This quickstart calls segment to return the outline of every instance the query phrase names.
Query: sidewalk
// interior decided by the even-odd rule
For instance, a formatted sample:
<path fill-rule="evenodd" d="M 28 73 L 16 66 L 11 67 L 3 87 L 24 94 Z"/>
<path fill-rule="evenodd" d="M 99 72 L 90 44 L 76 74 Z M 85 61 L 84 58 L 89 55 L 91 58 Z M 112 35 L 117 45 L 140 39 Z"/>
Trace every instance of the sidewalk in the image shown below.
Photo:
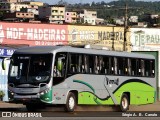
<path fill-rule="evenodd" d="M 1 101 L 0 102 L 0 108 L 24 108 L 26 107 L 22 104 L 19 104 L 9 103 Z"/>

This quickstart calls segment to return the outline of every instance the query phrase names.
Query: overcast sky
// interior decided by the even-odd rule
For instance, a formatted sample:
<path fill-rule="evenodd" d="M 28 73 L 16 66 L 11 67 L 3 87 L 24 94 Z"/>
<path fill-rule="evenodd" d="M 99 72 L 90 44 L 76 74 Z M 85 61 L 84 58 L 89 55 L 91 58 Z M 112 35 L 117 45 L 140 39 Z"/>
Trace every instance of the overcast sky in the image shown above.
<path fill-rule="evenodd" d="M 94 1 L 95 2 L 99 2 L 103 1 L 108 2 L 115 1 L 119 1 L 117 0 L 62 0 L 65 1 L 68 3 L 72 3 L 70 4 L 77 3 L 92 3 Z M 33 0 L 35 1 L 39 1 L 50 4 L 51 5 L 59 3 L 57 2 L 61 0 Z M 160 1 L 160 0 L 135 0 L 138 1 Z"/>

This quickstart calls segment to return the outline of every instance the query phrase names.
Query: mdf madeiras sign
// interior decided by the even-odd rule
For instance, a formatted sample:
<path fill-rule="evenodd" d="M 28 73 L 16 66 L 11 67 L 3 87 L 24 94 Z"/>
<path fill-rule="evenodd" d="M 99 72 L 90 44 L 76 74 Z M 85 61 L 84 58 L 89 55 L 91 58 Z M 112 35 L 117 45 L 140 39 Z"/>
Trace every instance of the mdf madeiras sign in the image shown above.
<path fill-rule="evenodd" d="M 68 39 L 67 36 L 67 25 L 62 25 L 44 24 L 39 24 L 21 23 L 8 23 L 0 22 L 0 44 L 22 44 L 31 46 L 42 45 L 52 45 L 63 44 L 67 44 Z"/>

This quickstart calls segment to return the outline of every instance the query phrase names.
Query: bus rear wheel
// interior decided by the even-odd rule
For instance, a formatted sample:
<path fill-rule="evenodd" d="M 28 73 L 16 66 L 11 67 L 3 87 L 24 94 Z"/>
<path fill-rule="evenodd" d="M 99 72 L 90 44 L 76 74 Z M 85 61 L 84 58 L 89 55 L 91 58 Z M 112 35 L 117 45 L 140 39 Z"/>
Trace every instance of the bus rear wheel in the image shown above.
<path fill-rule="evenodd" d="M 127 94 L 123 94 L 121 98 L 120 106 L 120 110 L 123 112 L 126 112 L 129 108 L 129 99 Z"/>
<path fill-rule="evenodd" d="M 68 112 L 73 112 L 75 110 L 76 106 L 76 98 L 74 94 L 75 93 L 70 92 L 68 95 L 67 100 L 65 106 L 65 111 Z"/>

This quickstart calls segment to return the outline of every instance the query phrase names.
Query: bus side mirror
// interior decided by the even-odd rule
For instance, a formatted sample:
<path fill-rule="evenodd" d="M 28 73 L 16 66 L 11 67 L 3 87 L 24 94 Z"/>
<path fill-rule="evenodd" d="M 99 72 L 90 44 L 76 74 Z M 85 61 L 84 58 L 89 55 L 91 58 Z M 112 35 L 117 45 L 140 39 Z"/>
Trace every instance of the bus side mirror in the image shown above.
<path fill-rule="evenodd" d="M 2 61 L 2 70 L 6 70 L 6 60 L 9 60 L 9 58 L 4 58 Z"/>

